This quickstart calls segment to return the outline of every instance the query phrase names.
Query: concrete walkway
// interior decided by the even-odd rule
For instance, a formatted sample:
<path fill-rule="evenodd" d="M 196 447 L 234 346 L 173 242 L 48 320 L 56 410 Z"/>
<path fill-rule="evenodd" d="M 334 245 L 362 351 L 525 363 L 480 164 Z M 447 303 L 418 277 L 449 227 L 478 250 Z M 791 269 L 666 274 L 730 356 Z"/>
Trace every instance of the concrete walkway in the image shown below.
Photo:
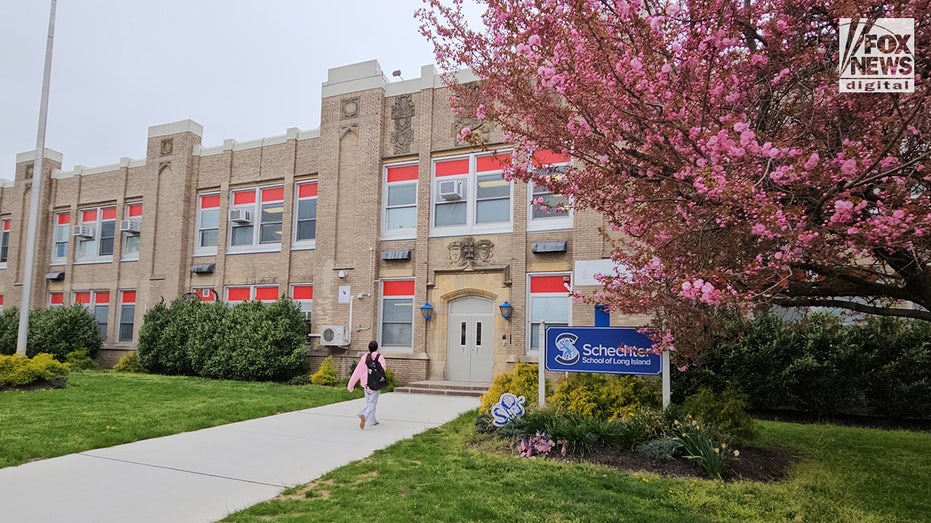
<path fill-rule="evenodd" d="M 374 451 L 446 422 L 479 405 L 478 398 L 392 393 L 381 396 L 378 408 L 379 425 L 360 430 L 356 412 L 362 408 L 362 399 L 86 452 L 0 469 L 0 520 L 14 522 L 114 522 L 155 523 L 214 522 L 236 511 L 274 497 L 284 488 L 308 483 L 329 471 L 370 455 Z"/>

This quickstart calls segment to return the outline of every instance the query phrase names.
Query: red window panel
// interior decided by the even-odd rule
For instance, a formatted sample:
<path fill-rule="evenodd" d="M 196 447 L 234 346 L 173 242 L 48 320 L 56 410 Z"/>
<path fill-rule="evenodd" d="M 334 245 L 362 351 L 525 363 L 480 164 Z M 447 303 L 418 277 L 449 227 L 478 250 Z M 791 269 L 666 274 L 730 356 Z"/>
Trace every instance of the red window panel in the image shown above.
<path fill-rule="evenodd" d="M 3 220 L 2 224 L 3 232 L 10 231 L 10 220 Z"/>
<path fill-rule="evenodd" d="M 313 285 L 294 285 L 292 288 L 292 299 L 299 300 L 313 300 Z"/>
<path fill-rule="evenodd" d="M 317 183 L 305 183 L 298 186 L 299 198 L 303 198 L 316 197 L 318 194 L 318 188 Z"/>
<path fill-rule="evenodd" d="M 570 159 L 569 155 L 559 154 L 549 150 L 538 150 L 533 155 L 533 163 L 538 166 L 560 163 L 568 163 Z"/>
<path fill-rule="evenodd" d="M 215 301 L 215 294 L 212 288 L 201 288 L 194 291 L 199 298 L 201 302 L 211 302 Z"/>
<path fill-rule="evenodd" d="M 261 189 L 261 202 L 270 202 L 283 201 L 284 197 L 284 190 L 281 186 L 276 188 L 265 188 Z"/>
<path fill-rule="evenodd" d="M 389 167 L 387 169 L 387 182 L 394 182 L 416 180 L 418 177 L 418 165 L 407 165 L 409 166 Z"/>
<path fill-rule="evenodd" d="M 77 292 L 74 296 L 75 303 L 80 304 L 91 304 L 91 292 Z"/>
<path fill-rule="evenodd" d="M 468 174 L 469 170 L 469 159 L 459 159 L 457 160 L 449 160 L 436 162 L 435 167 L 435 173 L 436 177 L 450 176 L 457 175 Z"/>
<path fill-rule="evenodd" d="M 88 222 L 92 222 L 97 220 L 97 209 L 92 209 L 90 210 L 85 210 L 81 211 L 81 221 L 86 223 Z"/>
<path fill-rule="evenodd" d="M 255 298 L 261 301 L 274 301 L 278 299 L 278 287 L 256 287 Z"/>
<path fill-rule="evenodd" d="M 125 290 L 121 292 L 121 302 L 124 304 L 134 304 L 136 299 L 136 291 L 132 290 Z"/>
<path fill-rule="evenodd" d="M 142 206 L 141 202 L 136 204 L 129 204 L 127 213 L 130 218 L 135 217 L 142 217 Z"/>
<path fill-rule="evenodd" d="M 2 294 L 0 294 L 0 306 L 4 305 L 4 298 Z"/>
<path fill-rule="evenodd" d="M 68 225 L 70 222 L 70 212 L 68 212 L 58 213 L 56 221 L 57 225 Z"/>
<path fill-rule="evenodd" d="M 414 296 L 414 280 L 395 280 L 393 281 L 385 281 L 383 285 L 383 296 Z"/>
<path fill-rule="evenodd" d="M 52 305 L 63 305 L 64 301 L 64 297 L 62 292 L 49 292 L 49 303 Z"/>
<path fill-rule="evenodd" d="M 562 275 L 555 275 L 551 276 L 531 276 L 530 281 L 530 293 L 568 293 L 568 291 L 563 284 L 564 280 Z"/>
<path fill-rule="evenodd" d="M 109 299 L 110 293 L 107 291 L 99 291 L 94 294 L 94 303 L 98 305 L 105 305 L 109 303 Z"/>
<path fill-rule="evenodd" d="M 235 192 L 233 200 L 234 205 L 252 204 L 256 202 L 256 193 L 254 189 L 249 191 L 245 191 Z"/>
<path fill-rule="evenodd" d="M 102 220 L 116 220 L 116 207 L 108 207 L 102 209 Z"/>
<path fill-rule="evenodd" d="M 227 287 L 227 301 L 231 302 L 246 301 L 250 300 L 251 294 L 251 289 L 248 287 Z"/>
<path fill-rule="evenodd" d="M 216 208 L 220 207 L 220 195 L 204 195 L 200 197 L 200 209 L 209 209 Z"/>
<path fill-rule="evenodd" d="M 506 166 L 510 164 L 511 158 L 511 154 L 502 154 L 500 155 L 493 155 L 477 157 L 476 160 L 476 171 L 479 172 L 501 170 Z"/>

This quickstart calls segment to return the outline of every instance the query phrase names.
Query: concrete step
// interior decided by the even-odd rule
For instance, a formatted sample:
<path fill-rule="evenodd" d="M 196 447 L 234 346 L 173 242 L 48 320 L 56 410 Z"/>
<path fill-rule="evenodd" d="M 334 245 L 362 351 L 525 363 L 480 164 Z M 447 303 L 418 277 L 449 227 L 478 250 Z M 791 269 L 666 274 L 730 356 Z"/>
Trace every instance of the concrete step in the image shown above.
<path fill-rule="evenodd" d="M 402 387 L 395 388 L 393 392 L 456 396 L 479 397 L 485 393 L 491 384 L 488 382 L 462 382 L 440 381 L 422 381 L 408 384 Z"/>

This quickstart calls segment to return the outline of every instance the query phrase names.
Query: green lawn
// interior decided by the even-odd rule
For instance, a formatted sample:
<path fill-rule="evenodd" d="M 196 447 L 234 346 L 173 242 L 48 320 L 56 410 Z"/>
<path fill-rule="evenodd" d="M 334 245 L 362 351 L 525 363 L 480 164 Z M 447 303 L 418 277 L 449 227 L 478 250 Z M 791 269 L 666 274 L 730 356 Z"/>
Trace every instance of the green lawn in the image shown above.
<path fill-rule="evenodd" d="M 342 401 L 361 396 L 343 389 L 313 386 L 289 386 L 280 384 L 213 380 L 197 378 L 87 371 L 70 373 L 66 389 L 0 392 L 0 468 L 30 461 L 250 419 Z"/>
<path fill-rule="evenodd" d="M 648 474 L 633 474 L 599 466 L 517 458 L 504 453 L 479 450 L 473 443 L 474 412 L 438 429 L 434 429 L 375 453 L 371 458 L 343 467 L 306 486 L 292 489 L 276 499 L 229 516 L 228 522 L 364 522 L 377 513 L 379 522 L 683 522 L 925 522 L 931 517 L 931 451 L 931 434 L 913 432 L 762 422 L 763 444 L 790 448 L 800 457 L 785 481 L 773 484 L 748 482 L 730 483 L 689 479 L 668 479 Z"/>

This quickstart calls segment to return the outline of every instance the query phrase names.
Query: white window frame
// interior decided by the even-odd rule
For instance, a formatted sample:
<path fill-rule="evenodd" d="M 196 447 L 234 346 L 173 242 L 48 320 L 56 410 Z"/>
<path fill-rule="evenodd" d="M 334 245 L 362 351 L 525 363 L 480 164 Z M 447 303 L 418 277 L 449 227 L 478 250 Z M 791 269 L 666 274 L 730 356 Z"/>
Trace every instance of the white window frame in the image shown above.
<path fill-rule="evenodd" d="M 573 212 L 570 199 L 566 197 L 553 193 L 535 181 L 531 181 L 527 188 L 528 196 L 527 227 L 528 231 L 534 231 L 564 229 L 571 229 L 573 225 Z M 547 215 L 538 217 L 534 216 L 537 198 L 544 198 L 551 197 L 565 200 L 566 210 L 558 213 L 553 210 Z M 547 176 L 560 176 L 560 169 L 567 167 L 570 163 L 559 163 L 545 166 L 536 170 L 536 174 L 543 174 Z M 539 194 L 535 194 L 538 188 L 542 190 Z M 553 170 L 553 172 L 545 174 L 547 170 Z"/>
<path fill-rule="evenodd" d="M 197 194 L 196 228 L 195 232 L 193 256 L 213 256 L 217 254 L 217 245 L 219 242 L 219 234 L 220 226 L 223 221 L 221 218 L 222 200 L 219 192 L 206 192 Z M 216 223 L 216 227 L 204 227 L 204 212 L 215 211 L 217 214 Z M 202 240 L 204 232 L 215 231 L 216 241 L 214 245 L 210 246 L 201 246 Z M 217 198 L 217 207 L 204 208 L 203 203 L 204 199 L 215 197 Z"/>
<path fill-rule="evenodd" d="M 87 293 L 89 294 L 89 302 L 81 305 L 87 309 L 94 317 L 99 332 L 103 341 L 107 341 L 109 334 L 109 320 L 110 312 L 109 303 L 112 296 L 110 291 L 106 290 L 76 290 L 72 292 L 72 300 L 74 304 L 78 304 L 77 295 Z M 108 294 L 106 304 L 97 304 L 97 296 L 102 293 Z M 101 322 L 97 321 L 98 315 L 98 308 L 105 308 L 104 319 L 107 321 Z"/>
<path fill-rule="evenodd" d="M 59 265 L 67 263 L 68 250 L 70 242 L 71 228 L 71 215 L 70 211 L 55 211 L 54 217 L 50 258 L 50 265 Z M 63 248 L 64 252 L 64 256 L 56 256 L 60 244 Z M 60 223 L 63 216 L 65 219 L 65 223 Z"/>
<path fill-rule="evenodd" d="M 434 237 L 451 236 L 480 233 L 484 234 L 509 233 L 513 231 L 514 209 L 514 183 L 502 179 L 508 186 L 508 220 L 482 223 L 477 215 L 479 201 L 505 199 L 501 197 L 489 198 L 478 200 L 479 177 L 491 176 L 496 174 L 503 175 L 503 169 L 494 169 L 477 172 L 477 165 L 480 158 L 509 155 L 510 151 L 498 151 L 494 153 L 476 153 L 464 156 L 434 158 L 431 163 L 431 178 L 430 235 Z M 466 215 L 464 224 L 442 225 L 436 226 L 437 206 L 456 205 L 443 200 L 439 194 L 439 185 L 440 181 L 462 181 L 464 193 L 462 200 L 466 203 Z M 436 173 L 438 163 L 463 159 L 468 160 L 468 173 L 449 175 L 438 177 Z"/>
<path fill-rule="evenodd" d="M 88 207 L 82 208 L 77 211 L 77 221 L 78 225 L 90 225 L 94 230 L 94 237 L 91 239 L 80 239 L 75 242 L 75 253 L 74 264 L 102 263 L 113 262 L 113 252 L 116 248 L 117 226 L 116 209 L 116 205 L 104 205 L 96 207 Z M 112 240 L 113 244 L 110 254 L 101 254 L 103 231 L 103 225 L 106 223 L 112 223 L 113 231 Z M 84 221 L 85 212 L 96 211 L 96 218 L 92 221 Z M 89 244 L 93 246 L 94 255 L 82 255 L 81 251 Z M 113 209 L 113 219 L 104 219 L 104 210 Z"/>
<path fill-rule="evenodd" d="M 318 196 L 319 186 L 316 180 L 295 183 L 294 196 L 294 203 L 292 233 L 292 249 L 314 249 L 317 235 L 317 229 L 316 225 L 318 221 L 319 211 L 319 203 Z M 299 208 L 301 202 L 311 201 L 312 199 L 315 203 L 315 214 L 313 220 L 315 222 L 314 233 L 314 237 L 310 239 L 298 239 L 299 224 L 300 218 Z M 302 186 L 311 186 L 315 186 L 315 194 L 312 196 L 300 197 L 300 191 Z"/>
<path fill-rule="evenodd" d="M 531 292 L 531 280 L 535 277 L 557 277 L 564 282 L 567 277 L 571 278 L 570 273 L 529 273 L 526 281 L 527 297 L 527 310 L 525 326 L 526 338 L 526 354 L 540 355 L 539 347 L 533 347 L 539 343 L 539 327 L 537 334 L 533 335 L 534 327 L 547 320 L 547 325 L 564 326 L 572 325 L 572 301 L 567 288 L 560 291 L 544 292 Z M 547 318 L 540 318 L 537 309 L 537 305 L 534 298 L 554 299 L 559 298 L 564 299 L 566 303 L 566 315 L 565 322 L 559 321 L 551 321 Z"/>
<path fill-rule="evenodd" d="M 389 174 L 393 169 L 414 167 L 416 171 L 419 167 L 417 162 L 384 165 L 382 177 L 382 239 L 416 239 L 416 233 L 418 217 L 418 177 L 395 181 L 389 181 Z M 393 210 L 413 209 L 413 224 L 409 227 L 403 227 L 389 228 L 389 215 Z M 412 203 L 391 204 L 390 197 L 392 189 L 407 188 L 413 186 L 414 198 Z"/>
<path fill-rule="evenodd" d="M 7 268 L 9 253 L 9 248 L 11 241 L 11 218 L 3 218 L 0 222 L 0 269 L 5 269 Z"/>
<path fill-rule="evenodd" d="M 121 251 L 121 261 L 139 261 L 141 235 L 137 233 L 122 232 Z M 138 222 L 141 227 L 142 219 L 141 214 L 137 216 L 130 216 L 131 210 L 138 206 L 140 214 L 142 210 L 142 201 L 135 201 L 133 202 L 127 202 L 124 206 L 124 219 Z"/>
<path fill-rule="evenodd" d="M 394 280 L 382 280 L 380 284 L 379 301 L 378 330 L 378 337 L 380 344 L 380 348 L 389 352 L 412 352 L 414 343 L 414 320 L 415 322 L 414 309 L 415 297 L 413 291 L 409 294 L 393 294 L 389 296 L 385 296 L 385 285 L 394 282 L 414 282 L 409 278 L 405 278 Z M 405 324 L 410 326 L 410 345 L 393 345 L 385 340 L 384 331 L 386 324 Z M 389 306 L 394 307 L 398 306 L 397 302 L 401 302 L 406 300 L 410 300 L 410 321 L 394 320 L 386 321 L 386 313 Z"/>
<path fill-rule="evenodd" d="M 313 291 L 313 284 L 309 283 L 293 283 L 289 285 L 289 295 L 294 302 L 298 305 L 302 313 L 309 313 L 309 318 L 305 316 L 305 322 L 308 329 L 308 333 L 312 332 L 313 308 L 313 298 L 307 299 L 299 299 L 295 297 L 295 288 L 302 288 L 307 287 L 311 288 L 311 294 Z"/>
<path fill-rule="evenodd" d="M 244 210 L 252 212 L 252 223 L 248 225 L 238 225 L 229 220 L 227 226 L 227 250 L 228 254 L 264 252 L 280 252 L 282 245 L 281 236 L 283 232 L 284 206 L 284 193 L 283 186 L 279 184 L 249 188 L 230 189 L 229 211 Z M 261 242 L 262 225 L 279 223 L 279 237 L 277 242 Z M 251 242 L 247 244 L 233 245 L 234 229 L 251 226 L 252 230 Z M 279 205 L 281 209 L 281 221 L 277 222 L 273 221 L 263 222 L 263 207 L 265 205 Z M 254 203 L 235 204 L 235 194 L 245 193 L 254 192 Z M 280 200 L 262 201 L 263 191 L 281 189 L 282 196 Z"/>
<path fill-rule="evenodd" d="M 275 299 L 258 299 L 263 303 L 274 303 L 280 297 L 279 293 L 280 289 L 278 285 L 272 285 L 258 284 L 248 285 L 245 284 L 241 285 L 229 285 L 224 288 L 224 300 L 227 304 L 232 305 L 246 301 L 258 300 L 257 295 L 258 289 L 265 289 L 274 288 L 276 291 Z M 229 291 L 232 289 L 244 289 L 249 288 L 249 298 L 245 300 L 238 300 L 232 303 L 229 299 Z"/>
<path fill-rule="evenodd" d="M 48 309 L 59 308 L 64 306 L 64 292 L 60 291 L 50 291 L 48 294 L 47 307 Z M 53 303 L 53 296 L 57 296 L 56 295 L 61 297 L 61 303 Z"/>
<path fill-rule="evenodd" d="M 118 314 L 117 319 L 117 342 L 122 343 L 127 343 L 132 342 L 135 336 L 135 318 L 136 290 L 119 290 Z M 126 292 L 133 292 L 133 299 L 132 303 L 128 303 L 124 302 Z M 124 339 L 123 332 L 124 325 L 129 325 L 129 339 Z M 128 308 L 132 308 L 129 312 L 129 317 L 130 321 L 128 323 L 123 320 Z"/>

